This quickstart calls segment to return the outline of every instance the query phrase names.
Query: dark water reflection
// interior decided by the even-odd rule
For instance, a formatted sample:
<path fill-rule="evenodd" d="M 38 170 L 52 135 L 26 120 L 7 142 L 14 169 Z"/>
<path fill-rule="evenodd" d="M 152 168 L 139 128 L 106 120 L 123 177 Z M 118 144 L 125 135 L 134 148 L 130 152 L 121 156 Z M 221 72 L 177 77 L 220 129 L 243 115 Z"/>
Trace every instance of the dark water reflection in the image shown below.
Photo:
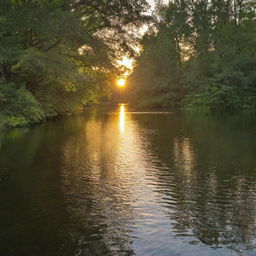
<path fill-rule="evenodd" d="M 0 137 L 0 255 L 9 256 L 51 255 L 84 256 L 132 255 L 147 256 L 201 256 L 256 255 L 256 132 L 255 128 L 256 120 L 251 116 L 227 116 L 221 117 L 190 115 L 161 112 L 130 112 L 128 106 L 121 106 L 117 111 L 106 111 L 92 110 L 83 116 L 47 123 L 31 130 L 27 129 L 15 131 Z"/>

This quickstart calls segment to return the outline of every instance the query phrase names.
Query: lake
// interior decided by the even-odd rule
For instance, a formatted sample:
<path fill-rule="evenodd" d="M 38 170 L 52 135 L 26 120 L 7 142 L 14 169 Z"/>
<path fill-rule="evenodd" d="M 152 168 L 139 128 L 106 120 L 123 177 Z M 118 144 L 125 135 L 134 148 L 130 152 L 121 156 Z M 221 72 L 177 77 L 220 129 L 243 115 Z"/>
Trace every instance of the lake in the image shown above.
<path fill-rule="evenodd" d="M 0 256 L 106 256 L 110 255 L 125 256 L 135 255 L 142 256 L 256 256 L 256 118 L 252 115 L 202 115 L 191 113 L 179 113 L 168 111 L 137 111 L 126 105 L 120 105 L 115 109 L 91 109 L 79 116 L 51 121 L 33 128 L 19 129 L 0 135 Z"/>

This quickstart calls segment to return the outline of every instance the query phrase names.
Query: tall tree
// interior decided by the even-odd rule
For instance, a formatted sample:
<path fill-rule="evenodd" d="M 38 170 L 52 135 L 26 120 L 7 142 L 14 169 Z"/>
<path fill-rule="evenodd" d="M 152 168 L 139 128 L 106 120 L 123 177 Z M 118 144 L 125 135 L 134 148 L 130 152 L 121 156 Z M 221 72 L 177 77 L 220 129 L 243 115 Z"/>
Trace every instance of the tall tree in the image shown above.
<path fill-rule="evenodd" d="M 254 0 L 204 0 L 194 1 L 174 0 L 166 6 L 162 6 L 158 14 L 156 25 L 157 32 L 148 36 L 147 41 L 142 41 L 144 51 L 138 61 L 138 65 L 130 79 L 132 86 L 137 87 L 136 91 L 137 103 L 146 101 L 148 105 L 155 105 L 156 101 L 158 106 L 175 105 L 194 107 L 207 110 L 256 109 L 255 99 L 256 95 L 255 89 L 256 79 L 255 59 L 256 19 L 256 4 Z M 148 72 L 149 61 L 144 61 L 146 54 L 148 60 L 152 60 L 151 71 Z M 174 72 L 177 68 L 174 60 L 178 60 L 180 68 L 178 72 Z M 158 94 L 154 93 L 164 87 L 167 89 Z M 146 96 L 142 91 L 147 89 L 152 85 Z M 156 55 L 160 56 L 161 61 L 157 60 Z M 173 93 L 174 88 L 177 93 Z"/>
<path fill-rule="evenodd" d="M 113 41 L 109 41 L 110 36 L 106 35 L 113 33 L 118 40 L 120 48 L 125 41 L 123 36 L 124 32 L 123 27 L 140 22 L 144 19 L 143 13 L 147 7 L 147 2 L 143 0 L 136 1 L 132 0 L 115 0 L 111 1 L 103 0 L 0 0 L 0 94 L 1 114 L 5 116 L 8 121 L 15 120 L 14 124 L 22 124 L 41 119 L 45 117 L 77 111 L 89 102 L 96 102 L 108 95 L 110 90 L 110 84 L 114 75 L 117 71 L 113 65 L 114 50 Z M 20 106 L 9 107 L 16 104 L 9 99 L 10 94 L 15 98 L 23 98 Z M 24 115 L 21 104 L 26 106 L 26 100 L 32 100 L 37 105 L 27 103 L 34 107 L 28 107 Z M 25 93 L 20 96 L 20 90 Z M 41 114 L 36 116 L 34 111 Z"/>

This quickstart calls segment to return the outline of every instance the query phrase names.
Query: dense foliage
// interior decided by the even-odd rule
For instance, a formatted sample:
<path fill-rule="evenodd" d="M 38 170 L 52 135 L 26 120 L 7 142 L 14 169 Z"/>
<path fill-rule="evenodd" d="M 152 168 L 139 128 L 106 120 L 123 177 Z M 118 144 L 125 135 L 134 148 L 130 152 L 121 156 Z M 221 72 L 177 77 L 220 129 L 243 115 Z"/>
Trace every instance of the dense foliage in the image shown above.
<path fill-rule="evenodd" d="M 157 17 L 156 28 L 149 34 L 145 35 L 142 43 L 143 51 L 138 60 L 138 64 L 130 79 L 131 89 L 130 96 L 132 101 L 144 106 L 174 106 L 200 109 L 206 111 L 256 109 L 256 0 L 173 0 L 166 6 L 159 3 Z"/>
<path fill-rule="evenodd" d="M 143 18 L 142 14 L 147 7 L 146 0 L 116 0 L 110 1 L 104 0 L 0 0 L 0 130 L 4 128 L 27 125 L 56 115 L 72 113 L 79 111 L 87 104 L 101 102 L 108 98 L 112 81 L 116 71 L 112 63 L 119 46 L 124 46 L 127 39 L 123 37 L 124 31 L 122 27 L 138 22 Z"/>

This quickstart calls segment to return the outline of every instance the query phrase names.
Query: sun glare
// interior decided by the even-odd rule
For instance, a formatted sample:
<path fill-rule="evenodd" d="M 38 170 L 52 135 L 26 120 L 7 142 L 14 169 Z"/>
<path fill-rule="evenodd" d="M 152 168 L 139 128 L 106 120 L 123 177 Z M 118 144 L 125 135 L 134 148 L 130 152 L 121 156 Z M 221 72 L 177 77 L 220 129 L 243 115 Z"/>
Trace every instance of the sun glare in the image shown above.
<path fill-rule="evenodd" d="M 131 70 L 133 69 L 133 59 L 131 59 L 125 56 L 123 56 L 122 59 L 117 61 L 118 64 L 123 66 Z"/>
<path fill-rule="evenodd" d="M 123 78 L 121 78 L 117 80 L 117 85 L 121 87 L 124 87 L 125 85 L 126 80 Z"/>

